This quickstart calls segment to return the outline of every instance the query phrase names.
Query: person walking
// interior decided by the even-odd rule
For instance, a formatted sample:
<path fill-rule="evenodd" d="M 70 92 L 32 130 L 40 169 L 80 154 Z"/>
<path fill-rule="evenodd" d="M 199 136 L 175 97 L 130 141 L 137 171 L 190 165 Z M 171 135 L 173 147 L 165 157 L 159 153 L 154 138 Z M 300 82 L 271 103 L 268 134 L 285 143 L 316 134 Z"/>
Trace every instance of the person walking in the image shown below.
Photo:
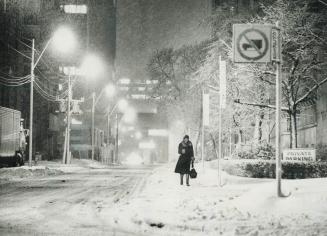
<path fill-rule="evenodd" d="M 180 155 L 175 168 L 175 173 L 179 173 L 180 175 L 180 184 L 183 185 L 183 180 L 185 174 L 186 176 L 186 185 L 190 187 L 189 180 L 190 166 L 192 161 L 194 161 L 194 152 L 192 143 L 189 139 L 189 135 L 185 135 L 182 142 L 179 145 L 178 150 L 178 154 L 180 154 Z"/>

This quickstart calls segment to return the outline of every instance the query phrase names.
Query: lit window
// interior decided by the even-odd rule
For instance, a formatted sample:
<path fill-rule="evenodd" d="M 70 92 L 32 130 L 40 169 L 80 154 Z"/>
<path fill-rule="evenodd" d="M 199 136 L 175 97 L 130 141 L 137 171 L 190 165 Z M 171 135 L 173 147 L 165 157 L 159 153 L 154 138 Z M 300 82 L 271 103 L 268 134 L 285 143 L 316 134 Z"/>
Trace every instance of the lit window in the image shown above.
<path fill-rule="evenodd" d="M 146 84 L 149 84 L 147 85 L 152 84 L 157 84 L 160 82 L 157 80 L 146 80 Z"/>
<path fill-rule="evenodd" d="M 66 75 L 82 75 L 82 73 L 80 69 L 76 67 L 72 66 L 59 66 L 59 71 L 65 74 Z"/>
<path fill-rule="evenodd" d="M 74 14 L 86 14 L 87 12 L 87 6 L 85 5 L 69 4 L 65 5 L 61 5 L 61 7 L 64 11 L 65 13 Z"/>
<path fill-rule="evenodd" d="M 144 87 L 138 87 L 138 91 L 145 91 L 146 88 Z"/>

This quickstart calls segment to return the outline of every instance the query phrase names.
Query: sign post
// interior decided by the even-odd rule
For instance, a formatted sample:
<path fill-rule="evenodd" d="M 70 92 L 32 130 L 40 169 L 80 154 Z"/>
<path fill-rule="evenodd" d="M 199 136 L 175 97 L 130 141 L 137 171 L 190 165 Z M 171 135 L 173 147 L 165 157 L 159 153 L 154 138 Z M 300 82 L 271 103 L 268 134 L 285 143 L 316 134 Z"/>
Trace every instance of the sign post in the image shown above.
<path fill-rule="evenodd" d="M 276 24 L 276 28 L 278 31 L 277 41 L 276 54 L 276 107 L 276 140 L 275 138 L 276 144 L 275 143 L 276 151 L 276 171 L 277 189 L 277 193 L 279 197 L 283 196 L 281 189 L 281 168 L 282 170 L 281 163 L 281 138 L 280 140 L 281 126 L 280 124 L 281 120 L 281 62 L 282 64 L 281 52 L 280 31 L 278 21 Z"/>
<path fill-rule="evenodd" d="M 281 92 L 282 76 L 282 58 L 281 35 L 279 25 L 278 21 L 275 26 L 271 25 L 255 24 L 233 24 L 233 61 L 236 63 L 267 63 L 276 62 L 276 137 L 275 149 L 276 147 L 276 170 L 277 192 L 278 197 L 285 197 L 281 190 L 281 136 L 280 138 L 281 131 L 281 127 L 280 123 L 281 119 L 281 100 L 282 96 Z M 276 46 L 274 54 L 275 58 L 272 55 L 272 31 L 273 29 L 277 31 Z"/>

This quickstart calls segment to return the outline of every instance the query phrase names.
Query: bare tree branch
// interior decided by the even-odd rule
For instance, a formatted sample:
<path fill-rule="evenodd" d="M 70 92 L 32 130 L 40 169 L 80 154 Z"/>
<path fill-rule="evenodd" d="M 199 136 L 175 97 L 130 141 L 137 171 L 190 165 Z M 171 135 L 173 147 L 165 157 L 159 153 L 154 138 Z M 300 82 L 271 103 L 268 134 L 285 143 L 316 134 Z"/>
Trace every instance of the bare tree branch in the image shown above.
<path fill-rule="evenodd" d="M 235 101 L 234 99 L 234 103 L 238 103 L 238 104 L 251 106 L 263 108 L 276 109 L 276 106 L 275 105 L 265 104 L 252 103 L 248 102 L 242 102 L 236 99 Z M 282 107 L 281 110 L 287 112 L 291 111 L 288 108 L 284 107 Z"/>
<path fill-rule="evenodd" d="M 310 90 L 306 93 L 300 98 L 295 102 L 295 105 L 297 105 L 302 102 L 310 95 L 314 92 L 321 86 L 325 83 L 327 82 L 327 78 L 325 78 L 325 79 L 321 81 L 310 89 L 308 89 Z"/>

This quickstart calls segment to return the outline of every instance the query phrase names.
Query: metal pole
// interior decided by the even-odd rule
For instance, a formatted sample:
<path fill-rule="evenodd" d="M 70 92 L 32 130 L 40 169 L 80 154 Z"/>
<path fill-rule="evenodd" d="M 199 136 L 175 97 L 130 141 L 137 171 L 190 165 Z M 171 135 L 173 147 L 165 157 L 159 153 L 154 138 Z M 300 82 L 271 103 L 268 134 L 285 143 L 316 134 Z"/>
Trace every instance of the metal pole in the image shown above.
<path fill-rule="evenodd" d="M 118 142 L 119 136 L 119 120 L 118 113 L 116 113 L 116 133 L 115 148 L 116 146 L 115 151 L 115 160 L 118 164 L 118 153 L 119 149 L 118 151 L 119 146 Z"/>
<path fill-rule="evenodd" d="M 110 118 L 110 114 L 108 114 L 108 145 L 109 149 L 108 160 L 108 164 L 112 164 L 113 158 L 114 153 L 113 152 L 111 149 L 112 145 L 111 147 L 111 129 Z"/>
<path fill-rule="evenodd" d="M 66 163 L 67 149 L 67 126 L 65 129 L 64 135 L 65 133 L 64 145 L 63 156 L 62 163 L 65 164 Z"/>
<path fill-rule="evenodd" d="M 204 150 L 205 146 L 204 135 L 205 130 L 204 127 L 204 89 L 202 89 L 202 115 L 201 134 L 202 132 L 201 137 L 201 152 L 202 166 L 204 172 Z"/>
<path fill-rule="evenodd" d="M 231 128 L 229 129 L 230 133 L 230 137 L 229 144 L 230 144 L 229 147 L 229 158 L 231 158 L 232 154 L 232 129 Z"/>
<path fill-rule="evenodd" d="M 108 131 L 107 129 L 108 134 L 107 139 L 107 143 L 109 146 L 110 142 L 111 131 L 110 122 L 110 116 L 108 113 L 107 120 L 107 125 Z"/>
<path fill-rule="evenodd" d="M 279 197 L 283 196 L 281 189 L 281 135 L 281 127 L 280 123 L 281 119 L 281 79 L 282 73 L 281 68 L 282 64 L 281 47 L 281 37 L 279 27 L 279 22 L 276 23 L 276 28 L 278 29 L 277 44 L 277 53 L 278 57 L 276 63 L 276 131 L 276 141 L 276 171 L 277 189 L 277 193 Z"/>
<path fill-rule="evenodd" d="M 70 140 L 71 122 L 71 103 L 72 95 L 71 80 L 71 76 L 69 72 L 68 79 L 68 97 L 67 114 L 67 156 L 66 163 L 69 164 L 71 160 L 70 155 Z"/>
<path fill-rule="evenodd" d="M 34 93 L 33 95 L 34 85 L 34 65 L 35 51 L 34 46 L 35 48 L 35 41 L 36 40 L 32 39 L 32 44 L 31 63 L 31 74 L 30 93 L 30 113 L 29 130 L 30 128 L 29 135 L 29 166 L 32 166 L 32 160 L 33 138 L 33 99 Z"/>
<path fill-rule="evenodd" d="M 218 145 L 219 150 L 218 163 L 218 176 L 219 186 L 221 186 L 221 168 L 222 150 L 222 88 L 221 83 L 219 84 L 220 88 L 219 95 L 220 93 L 219 102 L 219 112 L 218 129 L 219 134 Z M 219 64 L 220 70 L 222 69 L 221 62 L 221 56 L 219 56 Z M 220 78 L 220 81 L 222 81 L 222 78 Z"/>
<path fill-rule="evenodd" d="M 92 154 L 92 160 L 94 160 L 94 121 L 95 105 L 95 92 L 93 92 L 92 95 L 92 121 L 91 134 L 91 138 Z"/>

